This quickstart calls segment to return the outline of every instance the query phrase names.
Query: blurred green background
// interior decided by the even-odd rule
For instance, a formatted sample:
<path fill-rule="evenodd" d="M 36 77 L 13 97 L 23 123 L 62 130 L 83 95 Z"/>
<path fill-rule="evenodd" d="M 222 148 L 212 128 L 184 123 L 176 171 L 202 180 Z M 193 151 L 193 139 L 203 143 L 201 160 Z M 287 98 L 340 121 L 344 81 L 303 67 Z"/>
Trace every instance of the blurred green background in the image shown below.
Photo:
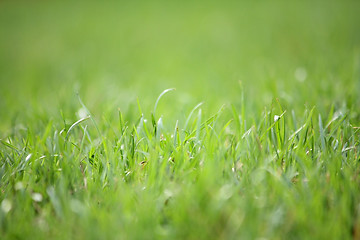
<path fill-rule="evenodd" d="M 73 118 L 80 105 L 75 95 L 77 90 L 90 110 L 97 116 L 107 113 L 116 115 L 119 107 L 129 116 L 137 109 L 136 98 L 141 102 L 144 112 L 149 113 L 159 93 L 166 88 L 175 87 L 177 91 L 168 96 L 160 108 L 162 113 L 175 120 L 181 117 L 200 101 L 204 101 L 206 112 L 215 112 L 224 103 L 240 104 L 241 82 L 245 93 L 245 104 L 250 114 L 257 116 L 276 97 L 285 107 L 301 111 L 306 106 L 316 105 L 321 113 L 328 111 L 331 105 L 353 107 L 359 103 L 360 15 L 360 1 L 103 1 L 0 1 L 0 130 L 5 131 L 21 117 L 24 122 L 30 116 L 60 117 L 60 110 L 68 117 Z"/>

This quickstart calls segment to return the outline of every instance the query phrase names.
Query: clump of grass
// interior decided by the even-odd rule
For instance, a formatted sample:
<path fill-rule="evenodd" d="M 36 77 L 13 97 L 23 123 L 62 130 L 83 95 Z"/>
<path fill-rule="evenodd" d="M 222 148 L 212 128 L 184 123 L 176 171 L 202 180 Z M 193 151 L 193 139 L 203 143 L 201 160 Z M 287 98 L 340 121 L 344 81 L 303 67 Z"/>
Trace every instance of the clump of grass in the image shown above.
<path fill-rule="evenodd" d="M 301 118 L 292 109 L 283 109 L 278 99 L 251 123 L 245 122 L 247 112 L 234 106 L 225 106 L 213 115 L 204 114 L 199 103 L 189 114 L 186 120 L 173 123 L 155 117 L 158 102 L 168 90 L 164 90 L 157 100 L 151 116 L 142 115 L 140 104 L 138 100 L 140 115 L 136 121 L 127 122 L 119 110 L 118 127 L 97 132 L 95 120 L 90 124 L 86 120 L 89 116 L 78 120 L 68 128 L 62 129 L 62 121 L 51 121 L 35 134 L 30 129 L 19 131 L 1 140 L 1 192 L 0 231 L 4 238 L 25 237 L 29 234 L 35 238 L 87 238 L 91 237 L 138 238 L 149 236 L 160 238 L 191 238 L 196 239 L 219 238 L 255 238 L 259 237 L 306 238 L 344 237 L 349 238 L 359 235 L 359 217 L 358 212 L 359 194 L 359 128 L 352 125 L 349 112 L 332 109 L 325 122 L 315 108 L 307 109 Z M 164 126 L 176 126 L 170 131 Z"/>

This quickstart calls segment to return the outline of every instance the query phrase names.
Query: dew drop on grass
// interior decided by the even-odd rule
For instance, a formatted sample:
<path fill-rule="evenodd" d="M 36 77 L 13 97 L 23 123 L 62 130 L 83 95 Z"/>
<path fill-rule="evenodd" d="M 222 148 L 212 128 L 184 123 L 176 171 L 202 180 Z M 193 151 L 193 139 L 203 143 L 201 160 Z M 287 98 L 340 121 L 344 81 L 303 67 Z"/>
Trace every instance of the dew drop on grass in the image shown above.
<path fill-rule="evenodd" d="M 18 181 L 15 185 L 15 190 L 18 190 L 16 191 L 24 189 L 24 187 L 23 183 L 19 181 L 19 183 Z"/>
<path fill-rule="evenodd" d="M 31 152 L 30 155 L 29 153 L 25 159 L 26 162 L 28 162 L 32 156 Z"/>
<path fill-rule="evenodd" d="M 274 117 L 274 122 L 277 122 L 280 118 L 280 116 L 276 115 Z"/>
<path fill-rule="evenodd" d="M 83 107 L 79 109 L 76 114 L 77 115 L 79 119 L 85 118 L 89 115 L 88 114 L 85 108 L 84 109 Z"/>
<path fill-rule="evenodd" d="M 41 202 L 43 200 L 43 196 L 39 193 L 32 193 L 31 198 L 32 196 L 32 199 L 36 202 Z"/>
<path fill-rule="evenodd" d="M 9 212 L 12 208 L 12 204 L 10 200 L 6 199 L 4 199 L 1 203 L 1 209 L 5 214 Z"/>

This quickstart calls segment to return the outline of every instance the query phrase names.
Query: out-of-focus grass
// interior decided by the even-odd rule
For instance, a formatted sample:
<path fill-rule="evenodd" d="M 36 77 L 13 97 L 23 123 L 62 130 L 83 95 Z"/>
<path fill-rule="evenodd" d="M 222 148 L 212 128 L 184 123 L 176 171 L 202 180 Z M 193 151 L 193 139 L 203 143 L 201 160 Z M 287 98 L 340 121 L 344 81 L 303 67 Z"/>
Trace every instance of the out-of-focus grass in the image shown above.
<path fill-rule="evenodd" d="M 359 70 L 359 19 L 357 2 L 295 2 L 291 3 L 274 1 L 254 3 L 250 1 L 218 3 L 197 2 L 169 3 L 159 1 L 126 3 L 118 2 L 99 3 L 95 2 L 67 3 L 60 2 L 56 3 L 8 1 L 1 3 L 1 19 L 0 23 L 1 39 L 1 94 L 2 109 L 8 106 L 20 112 L 25 103 L 42 101 L 47 103 L 47 108 L 58 112 L 60 99 L 71 104 L 74 89 L 79 88 L 86 101 L 97 109 L 102 109 L 104 100 L 119 105 L 135 100 L 136 95 L 147 104 L 164 88 L 175 87 L 179 90 L 176 97 L 178 104 L 206 101 L 210 107 L 228 102 L 238 102 L 239 90 L 238 81 L 242 81 L 247 93 L 247 105 L 261 109 L 275 97 L 281 98 L 284 103 L 298 107 L 306 103 L 313 105 L 321 101 L 318 107 L 326 109 L 333 103 L 341 104 L 345 100 L 351 102 L 357 99 Z M 298 82 L 294 76 L 296 68 L 304 68 L 307 74 L 306 82 Z"/>
<path fill-rule="evenodd" d="M 228 1 L 224 2 L 190 1 L 177 2 L 157 1 L 108 2 L 32 1 L 2 1 L 0 5 L 0 202 L 0 236 L 6 238 L 142 238 L 177 238 L 182 239 L 237 238 L 356 238 L 360 236 L 358 163 L 359 159 L 360 19 L 358 1 Z M 154 103 L 161 92 L 171 86 L 177 89 L 161 97 L 155 114 Z M 200 102 L 204 103 L 189 118 L 189 113 Z M 77 91 L 86 106 L 81 106 Z"/>

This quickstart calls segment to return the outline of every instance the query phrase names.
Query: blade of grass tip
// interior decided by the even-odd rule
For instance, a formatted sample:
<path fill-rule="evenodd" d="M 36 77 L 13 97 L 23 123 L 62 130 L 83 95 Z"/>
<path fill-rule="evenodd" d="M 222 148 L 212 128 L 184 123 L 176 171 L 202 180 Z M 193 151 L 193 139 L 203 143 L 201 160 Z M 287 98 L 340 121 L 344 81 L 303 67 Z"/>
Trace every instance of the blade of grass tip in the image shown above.
<path fill-rule="evenodd" d="M 241 128 L 239 116 L 234 105 L 232 104 L 231 103 L 232 110 L 234 117 L 236 127 L 237 131 L 237 134 L 234 135 L 240 134 L 239 135 L 242 133 L 241 132 Z"/>
<path fill-rule="evenodd" d="M 85 110 L 87 114 L 90 118 L 97 131 L 100 138 L 101 138 L 104 149 L 105 155 L 107 160 L 108 158 L 108 150 L 107 145 L 103 136 L 93 116 L 85 105 L 82 101 L 80 96 L 78 92 L 76 92 L 76 94 L 81 105 Z"/>
<path fill-rule="evenodd" d="M 199 142 L 200 142 L 200 138 L 201 122 L 201 118 L 202 112 L 200 107 L 198 114 L 198 117 L 197 122 L 198 120 L 197 124 L 196 137 L 196 141 Z"/>
<path fill-rule="evenodd" d="M 307 125 L 305 124 L 303 125 L 292 134 L 288 139 L 288 141 L 289 141 L 295 137 L 296 136 L 299 141 L 298 133 Z"/>
<path fill-rule="evenodd" d="M 140 116 L 136 121 L 134 125 L 134 128 L 135 126 L 138 131 L 137 127 L 138 129 L 140 123 L 141 125 L 142 123 L 143 117 L 142 113 Z"/>
<path fill-rule="evenodd" d="M 60 110 L 60 114 L 62 118 L 64 126 L 65 132 L 66 130 L 66 122 L 64 114 L 62 110 Z M 60 134 L 61 134 L 61 133 L 60 132 Z"/>
<path fill-rule="evenodd" d="M 187 119 L 186 120 L 184 127 L 184 130 L 186 130 L 189 122 L 193 114 L 204 102 L 201 102 L 195 106 L 190 113 Z"/>
<path fill-rule="evenodd" d="M 177 145 L 178 133 L 178 121 L 177 119 L 175 126 L 173 137 L 174 137 L 174 147 L 178 146 Z"/>
<path fill-rule="evenodd" d="M 139 100 L 138 96 L 137 98 L 137 103 L 140 116 L 141 114 L 142 116 L 142 112 Z"/>
<path fill-rule="evenodd" d="M 296 131 L 297 128 L 297 124 L 298 126 L 297 122 L 295 112 L 296 111 L 292 110 L 292 117 L 295 133 L 297 130 Z M 299 138 L 296 133 L 294 136 L 296 135 L 297 137 L 298 140 Z M 290 139 L 293 137 L 288 138 Z M 300 131 L 302 128 L 301 126 L 301 128 Z"/>
<path fill-rule="evenodd" d="M 119 124 L 121 135 L 123 135 L 124 127 L 123 129 L 124 126 L 123 117 L 120 109 L 118 109 L 119 115 Z"/>
<path fill-rule="evenodd" d="M 84 133 L 83 136 L 80 146 L 80 149 L 79 153 L 78 158 L 80 157 L 83 150 L 86 137 L 87 124 L 83 130 Z"/>
<path fill-rule="evenodd" d="M 152 112 L 151 115 L 151 120 L 154 131 L 154 137 L 156 137 L 157 130 L 157 126 L 154 114 Z"/>
<path fill-rule="evenodd" d="M 267 113 L 268 119 L 268 124 L 271 125 L 267 128 L 266 133 L 268 133 L 268 139 L 271 139 L 272 138 L 270 129 L 271 129 L 273 125 L 272 124 L 272 119 L 271 119 L 273 108 L 271 107 L 269 112 Z"/>
<path fill-rule="evenodd" d="M 160 117 L 157 123 L 157 131 L 156 136 L 157 140 L 159 140 L 161 135 L 161 130 L 162 132 L 163 126 L 162 117 Z"/>
<path fill-rule="evenodd" d="M 272 144 L 274 148 L 274 150 L 278 156 L 278 151 L 277 153 L 278 147 L 278 143 L 277 138 L 274 132 L 274 130 L 272 127 L 270 131 L 271 135 L 271 138 Z"/>
<path fill-rule="evenodd" d="M 14 150 L 19 154 L 20 154 L 20 150 L 11 144 L 1 139 L 0 142 L 7 147 L 13 150 Z"/>
<path fill-rule="evenodd" d="M 136 124 L 137 128 L 136 129 L 138 134 L 144 133 L 143 132 L 143 120 L 144 118 L 142 113 L 141 116 L 137 123 Z"/>
<path fill-rule="evenodd" d="M 320 137 L 322 150 L 324 151 L 326 150 L 325 147 L 325 135 L 324 135 L 325 133 L 323 127 L 322 121 L 321 114 L 319 114 L 319 125 Z"/>
<path fill-rule="evenodd" d="M 282 147 L 283 146 L 283 142 L 281 134 L 280 122 L 280 118 L 278 122 L 277 120 L 277 124 L 276 133 L 278 142 L 278 146 Z"/>
<path fill-rule="evenodd" d="M 334 118 L 333 119 L 334 114 L 334 110 L 335 108 L 334 104 L 332 104 L 329 112 L 327 121 L 326 122 L 330 123 Z M 326 128 L 331 124 L 327 124 L 325 128 Z M 335 112 L 335 116 L 337 115 Z"/>
<path fill-rule="evenodd" d="M 85 121 L 91 117 L 89 116 L 82 118 L 77 121 L 73 124 L 71 126 L 67 132 L 65 139 L 66 142 L 72 129 L 81 123 Z"/>
<path fill-rule="evenodd" d="M 266 129 L 266 128 L 268 124 L 268 121 L 267 110 L 265 106 L 263 113 L 262 120 L 260 122 L 258 129 L 256 129 L 258 133 L 259 135 L 260 133 L 259 138 L 260 142 L 264 141 L 264 137 L 266 137 L 266 131 L 262 131 L 265 129 Z"/>
<path fill-rule="evenodd" d="M 44 142 L 45 142 L 47 137 L 50 135 L 51 129 L 53 125 L 53 121 L 51 120 L 50 120 L 46 127 L 43 135 L 41 141 Z"/>
<path fill-rule="evenodd" d="M 311 144 L 312 144 L 310 149 L 312 149 L 311 153 L 312 159 L 314 159 L 315 145 L 315 130 L 314 130 L 312 121 L 311 121 L 312 137 L 312 139 Z"/>
<path fill-rule="evenodd" d="M 53 145 L 52 150 L 54 153 L 59 151 L 56 149 L 59 149 L 59 143 L 58 132 L 56 129 L 54 132 L 53 139 L 52 137 L 53 141 Z M 27 149 L 28 142 L 28 138 L 26 141 L 25 149 Z"/>
<path fill-rule="evenodd" d="M 341 116 L 340 122 L 342 122 L 345 118 L 348 115 L 338 111 L 334 113 L 332 118 L 330 119 L 332 120 L 329 120 L 325 127 L 325 129 L 328 129 L 332 123 L 339 119 Z M 338 125 L 335 125 L 334 128 L 335 131 L 337 128 L 336 126 Z"/>
<path fill-rule="evenodd" d="M 244 134 L 245 132 L 246 127 L 245 124 L 245 112 L 244 95 L 244 89 L 241 81 L 239 81 L 240 88 L 241 94 L 241 122 L 242 120 L 241 128 L 241 134 Z"/>
<path fill-rule="evenodd" d="M 295 131 L 297 128 L 297 124 L 295 112 L 293 109 L 291 112 L 292 113 L 292 117 L 294 128 Z"/>
<path fill-rule="evenodd" d="M 133 166 L 134 162 L 135 150 L 135 140 L 136 142 L 135 138 L 137 135 L 135 127 L 134 126 L 133 131 L 130 138 L 130 144 L 131 148 L 130 146 L 131 153 L 130 151 L 131 155 L 131 160 L 132 160 L 131 164 L 133 164 L 130 166 Z"/>
<path fill-rule="evenodd" d="M 167 89 L 162 92 L 157 99 L 155 103 L 153 114 L 155 118 L 156 115 L 156 112 L 157 106 L 161 98 L 167 93 L 171 91 L 176 90 L 175 88 L 169 88 L 171 89 Z"/>
<path fill-rule="evenodd" d="M 202 124 L 202 127 L 206 126 L 204 125 L 208 125 L 212 124 L 212 128 L 213 126 L 214 128 L 216 121 L 223 110 L 225 106 L 226 105 L 222 105 L 218 111 L 217 113 L 212 116 Z"/>
<path fill-rule="evenodd" d="M 278 128 L 280 140 L 282 146 L 284 145 L 286 136 L 285 120 L 285 116 L 283 119 L 282 117 L 283 125 L 283 136 L 281 136 L 280 121 L 282 119 L 279 119 Z M 276 101 L 279 107 L 281 112 L 286 112 L 286 110 L 284 111 L 282 107 L 278 98 L 276 98 Z"/>
<path fill-rule="evenodd" d="M 224 126 L 220 132 L 219 135 L 220 138 L 225 131 L 228 126 L 232 123 L 233 119 L 230 119 Z"/>
<path fill-rule="evenodd" d="M 103 140 L 103 137 L 93 116 L 85 105 L 82 101 L 80 96 L 78 92 L 76 94 L 81 105 L 85 110 L 88 116 L 89 116 L 97 131 L 102 140 Z"/>
<path fill-rule="evenodd" d="M 241 137 L 243 139 L 248 136 L 249 136 L 253 129 L 252 127 L 248 129 Z"/>
<path fill-rule="evenodd" d="M 144 132 L 144 133 L 147 139 L 147 140 L 151 140 L 152 135 L 150 134 L 147 128 L 147 124 L 146 126 L 147 121 L 144 117 L 143 120 L 143 126 L 142 124 Z"/>
<path fill-rule="evenodd" d="M 286 135 L 286 126 L 285 115 L 282 120 L 283 120 L 283 138 L 282 136 L 283 145 L 285 145 Z M 286 113 L 286 110 L 285 111 Z"/>
<path fill-rule="evenodd" d="M 306 129 L 305 130 L 304 134 L 300 134 L 299 137 L 299 141 L 298 139 L 299 144 L 305 145 L 306 144 L 306 140 L 307 136 L 310 126 L 315 108 L 314 106 L 310 111 L 309 113 L 306 113 L 306 119 L 304 125 L 303 124 L 302 129 Z M 302 148 L 298 147 L 296 151 L 300 151 Z M 305 111 L 308 112 L 308 110 Z"/>

